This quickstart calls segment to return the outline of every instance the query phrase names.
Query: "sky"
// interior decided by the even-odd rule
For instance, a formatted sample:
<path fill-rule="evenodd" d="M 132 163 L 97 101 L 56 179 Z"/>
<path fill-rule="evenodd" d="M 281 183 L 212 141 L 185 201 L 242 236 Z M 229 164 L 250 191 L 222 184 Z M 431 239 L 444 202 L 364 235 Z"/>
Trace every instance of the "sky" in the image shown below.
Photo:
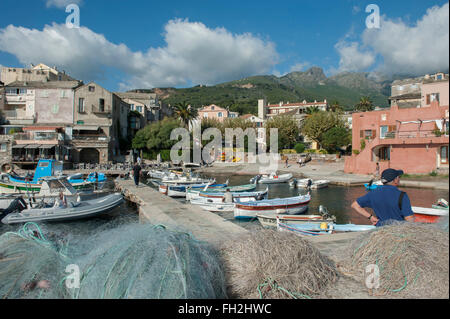
<path fill-rule="evenodd" d="M 400 74 L 416 75 L 449 70 L 449 1 L 431 0 L 398 0 L 394 1 L 376 0 L 363 1 L 349 0 L 239 0 L 192 0 L 188 1 L 114 0 L 0 0 L 0 65 L 20 67 L 41 62 L 65 71 L 72 76 L 85 82 L 94 81 L 112 91 L 139 88 L 170 87 L 189 87 L 200 84 L 211 85 L 255 75 L 271 75 L 281 76 L 293 71 L 304 71 L 313 66 L 322 67 L 327 77 L 342 72 L 374 72 L 385 75 Z M 74 10 L 65 10 L 70 3 L 79 7 L 79 27 L 72 28 Z M 372 3 L 379 11 L 379 20 L 374 9 L 366 10 Z"/>

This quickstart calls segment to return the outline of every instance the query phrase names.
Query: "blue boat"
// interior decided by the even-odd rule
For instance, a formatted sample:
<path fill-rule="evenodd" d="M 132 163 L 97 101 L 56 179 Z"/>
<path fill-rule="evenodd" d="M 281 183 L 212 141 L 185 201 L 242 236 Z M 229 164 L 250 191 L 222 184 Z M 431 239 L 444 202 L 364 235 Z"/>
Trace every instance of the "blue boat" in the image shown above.
<path fill-rule="evenodd" d="M 23 192 L 27 191 L 38 192 L 42 183 L 42 179 L 46 177 L 57 176 L 63 175 L 63 166 L 62 162 L 50 159 L 40 159 L 36 168 L 34 174 L 29 174 L 25 176 L 20 176 L 13 173 L 3 174 L 2 177 L 2 182 L 0 185 L 0 191 L 6 193 Z M 68 181 L 77 189 L 89 188 L 93 185 L 98 185 L 100 189 L 106 181 L 106 174 L 93 172 L 95 173 L 90 173 L 87 179 L 83 179 L 81 175 L 77 174 L 74 178 L 69 177 Z"/>
<path fill-rule="evenodd" d="M 382 186 L 383 185 L 381 181 L 375 181 L 377 182 L 369 183 L 365 183 L 364 186 L 367 191 L 375 190 L 376 189 Z"/>

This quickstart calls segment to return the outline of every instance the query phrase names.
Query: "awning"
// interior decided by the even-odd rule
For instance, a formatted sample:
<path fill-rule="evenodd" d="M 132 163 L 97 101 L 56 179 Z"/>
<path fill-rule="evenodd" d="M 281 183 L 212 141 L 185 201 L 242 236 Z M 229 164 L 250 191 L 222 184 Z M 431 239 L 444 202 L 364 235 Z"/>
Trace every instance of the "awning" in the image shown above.
<path fill-rule="evenodd" d="M 26 147 L 28 145 L 25 144 L 21 144 L 23 145 L 16 145 L 12 146 L 12 149 L 22 149 Z"/>
<path fill-rule="evenodd" d="M 41 145 L 37 144 L 30 144 L 26 146 L 25 149 L 37 149 L 41 147 Z"/>
<path fill-rule="evenodd" d="M 99 126 L 80 125 L 78 125 L 73 127 L 73 130 L 80 130 L 93 131 L 97 131 L 99 128 Z"/>

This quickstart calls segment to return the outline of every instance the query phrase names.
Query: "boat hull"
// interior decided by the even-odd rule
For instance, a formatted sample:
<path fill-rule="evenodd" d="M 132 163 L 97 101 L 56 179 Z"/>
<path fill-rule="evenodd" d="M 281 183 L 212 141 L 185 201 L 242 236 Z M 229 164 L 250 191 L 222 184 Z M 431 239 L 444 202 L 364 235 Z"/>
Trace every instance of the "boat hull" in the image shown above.
<path fill-rule="evenodd" d="M 14 213 L 8 215 L 2 219 L 2 223 L 7 224 L 13 224 L 29 222 L 55 222 L 84 219 L 94 217 L 109 212 L 124 202 L 122 194 L 117 193 L 108 195 L 102 198 L 88 201 L 82 206 L 78 207 L 58 208 L 31 209 L 22 211 L 21 213 Z"/>
<path fill-rule="evenodd" d="M 263 184 L 270 184 L 281 183 L 285 183 L 289 181 L 293 176 L 291 173 L 287 174 L 280 175 L 276 178 L 266 177 L 261 177 L 258 181 L 258 183 Z"/>
<path fill-rule="evenodd" d="M 263 227 L 277 227 L 277 219 L 282 223 L 296 224 L 311 223 L 321 223 L 325 222 L 330 223 L 335 221 L 335 219 L 331 217 L 326 217 L 319 215 L 279 215 L 261 214 L 257 214 L 258 221 L 260 222 Z"/>
<path fill-rule="evenodd" d="M 305 195 L 300 197 L 281 199 L 265 200 L 261 201 L 246 203 L 237 202 L 235 206 L 234 213 L 234 217 L 237 219 L 253 219 L 257 217 L 257 214 L 281 214 L 292 215 L 306 213 L 310 199 L 310 195 Z"/>

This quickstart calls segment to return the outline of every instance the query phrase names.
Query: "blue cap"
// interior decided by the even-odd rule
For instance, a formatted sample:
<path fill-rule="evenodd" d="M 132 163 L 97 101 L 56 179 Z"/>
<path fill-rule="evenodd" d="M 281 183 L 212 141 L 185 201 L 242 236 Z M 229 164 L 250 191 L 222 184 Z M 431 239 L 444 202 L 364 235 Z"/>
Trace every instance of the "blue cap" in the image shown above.
<path fill-rule="evenodd" d="M 390 168 L 388 169 L 387 169 L 382 172 L 381 179 L 382 183 L 388 183 L 392 181 L 397 177 L 403 175 L 404 172 L 401 170 L 397 170 Z"/>

